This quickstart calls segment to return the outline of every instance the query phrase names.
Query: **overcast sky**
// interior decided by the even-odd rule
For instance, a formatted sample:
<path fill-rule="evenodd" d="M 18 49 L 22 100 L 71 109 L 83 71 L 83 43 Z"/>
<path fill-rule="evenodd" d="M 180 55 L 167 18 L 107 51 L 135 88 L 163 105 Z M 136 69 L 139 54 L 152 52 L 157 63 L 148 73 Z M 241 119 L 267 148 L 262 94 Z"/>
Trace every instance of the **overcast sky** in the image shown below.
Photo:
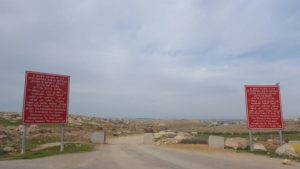
<path fill-rule="evenodd" d="M 0 111 L 22 111 L 25 71 L 29 70 L 67 75 L 71 75 L 70 113 L 107 117 L 115 117 L 180 118 L 246 118 L 244 92 L 244 84 L 274 84 L 280 81 L 284 117 L 300 116 L 300 0 L 148 0 L 58 0 L 44 1 L 0 0 Z"/>

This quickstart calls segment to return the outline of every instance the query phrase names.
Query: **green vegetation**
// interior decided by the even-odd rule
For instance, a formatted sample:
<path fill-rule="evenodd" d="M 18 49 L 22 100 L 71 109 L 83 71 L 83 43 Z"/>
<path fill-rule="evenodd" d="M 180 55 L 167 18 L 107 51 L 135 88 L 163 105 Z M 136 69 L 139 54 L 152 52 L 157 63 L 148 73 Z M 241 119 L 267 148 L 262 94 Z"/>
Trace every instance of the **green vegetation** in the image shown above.
<path fill-rule="evenodd" d="M 181 140 L 181 142 L 179 143 L 184 144 L 208 144 L 208 143 L 207 139 L 203 139 L 198 137 L 194 138 L 188 138 Z"/>
<path fill-rule="evenodd" d="M 38 138 L 34 138 L 29 141 L 27 141 L 26 148 L 27 149 L 29 150 L 35 148 L 40 145 L 54 142 L 58 142 L 61 140 L 59 140 L 60 138 L 53 137 L 51 136 L 46 136 L 48 137 Z"/>
<path fill-rule="evenodd" d="M 0 160 L 6 160 L 25 159 L 32 159 L 50 156 L 62 154 L 75 153 L 79 153 L 92 151 L 94 147 L 92 144 L 73 143 L 66 143 L 64 147 L 64 151 L 62 152 L 60 152 L 60 147 L 58 146 L 52 147 L 44 150 L 38 151 L 32 152 L 34 151 L 28 151 L 24 154 L 23 155 L 19 153 L 3 155 L 0 156 Z"/>
<path fill-rule="evenodd" d="M 18 126 L 23 122 L 20 120 L 10 120 L 0 117 L 0 124 L 4 125 L 5 127 L 10 126 Z"/>

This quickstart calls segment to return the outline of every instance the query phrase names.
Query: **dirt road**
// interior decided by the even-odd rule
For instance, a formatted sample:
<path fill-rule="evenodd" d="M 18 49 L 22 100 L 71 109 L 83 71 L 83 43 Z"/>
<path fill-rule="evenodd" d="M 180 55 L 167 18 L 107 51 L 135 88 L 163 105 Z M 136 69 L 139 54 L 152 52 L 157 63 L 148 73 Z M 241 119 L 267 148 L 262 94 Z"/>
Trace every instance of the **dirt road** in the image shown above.
<path fill-rule="evenodd" d="M 0 161 L 0 169 L 99 169 L 176 169 L 255 169 L 257 168 L 262 169 L 281 169 L 285 168 L 292 169 L 300 169 L 300 163 L 294 163 L 290 166 L 285 166 L 281 164 L 282 159 L 274 159 L 262 156 L 247 154 L 240 154 L 224 152 L 195 152 L 184 150 L 172 149 L 153 146 L 145 146 L 141 144 L 142 137 L 138 136 L 121 138 L 110 140 L 111 144 L 98 147 L 96 151 L 80 154 L 76 154 L 62 155 L 32 160 Z"/>

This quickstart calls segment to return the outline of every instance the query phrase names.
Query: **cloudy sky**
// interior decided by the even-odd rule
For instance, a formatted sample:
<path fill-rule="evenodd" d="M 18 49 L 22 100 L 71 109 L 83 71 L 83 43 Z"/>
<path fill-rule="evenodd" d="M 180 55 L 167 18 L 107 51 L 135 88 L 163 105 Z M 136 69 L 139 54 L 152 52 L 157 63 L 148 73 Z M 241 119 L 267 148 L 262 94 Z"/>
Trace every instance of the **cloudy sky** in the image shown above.
<path fill-rule="evenodd" d="M 244 84 L 274 84 L 280 81 L 284 117 L 300 116 L 300 0 L 225 0 L 101 0 L 58 0 L 44 1 L 0 0 L 0 111 L 22 111 L 25 70 L 71 75 L 70 113 L 107 117 L 187 118 L 246 118 L 244 92 Z"/>

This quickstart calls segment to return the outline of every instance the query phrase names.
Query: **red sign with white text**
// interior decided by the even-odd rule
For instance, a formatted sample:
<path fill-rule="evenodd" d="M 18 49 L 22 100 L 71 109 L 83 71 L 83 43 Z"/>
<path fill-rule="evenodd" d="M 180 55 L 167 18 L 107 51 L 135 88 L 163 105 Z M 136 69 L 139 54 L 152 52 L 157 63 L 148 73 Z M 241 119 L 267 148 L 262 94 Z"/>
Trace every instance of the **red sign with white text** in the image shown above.
<path fill-rule="evenodd" d="M 277 85 L 246 85 L 245 88 L 246 102 L 248 121 L 248 128 L 251 129 L 283 129 L 283 123 L 282 110 L 280 92 L 280 87 Z"/>
<path fill-rule="evenodd" d="M 67 124 L 68 112 L 69 88 L 69 84 L 70 78 L 69 76 L 59 75 L 44 73 L 27 71 L 26 74 L 23 109 L 23 124 Z"/>

